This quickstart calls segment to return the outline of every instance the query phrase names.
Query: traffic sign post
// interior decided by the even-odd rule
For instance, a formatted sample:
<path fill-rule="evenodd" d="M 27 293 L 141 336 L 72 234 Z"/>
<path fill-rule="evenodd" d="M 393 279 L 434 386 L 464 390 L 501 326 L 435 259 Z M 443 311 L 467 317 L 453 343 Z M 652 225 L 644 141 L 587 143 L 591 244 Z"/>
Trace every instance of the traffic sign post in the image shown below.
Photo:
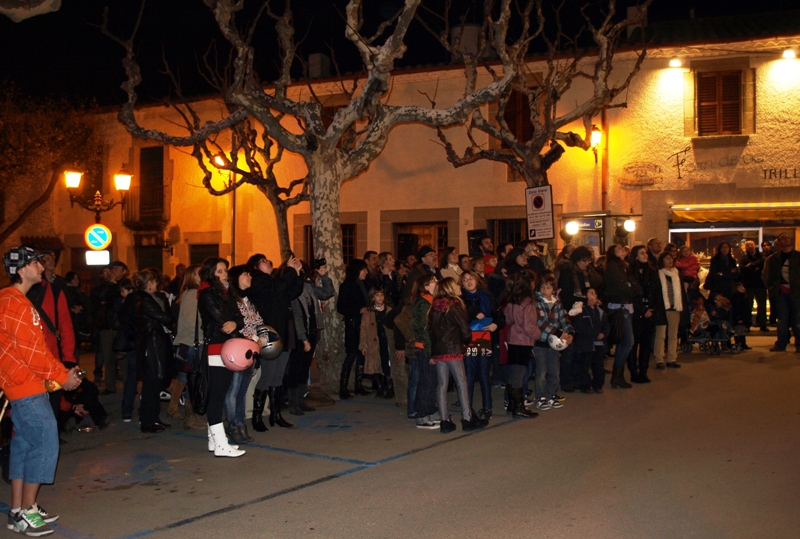
<path fill-rule="evenodd" d="M 526 189 L 526 207 L 527 211 L 528 239 L 534 240 L 547 239 L 551 239 L 555 237 L 554 217 L 552 203 L 552 187 L 548 185 Z"/>
<path fill-rule="evenodd" d="M 99 251 L 104 250 L 111 244 L 112 238 L 112 233 L 107 227 L 98 223 L 90 226 L 86 229 L 84 237 L 88 248 L 94 251 Z"/>

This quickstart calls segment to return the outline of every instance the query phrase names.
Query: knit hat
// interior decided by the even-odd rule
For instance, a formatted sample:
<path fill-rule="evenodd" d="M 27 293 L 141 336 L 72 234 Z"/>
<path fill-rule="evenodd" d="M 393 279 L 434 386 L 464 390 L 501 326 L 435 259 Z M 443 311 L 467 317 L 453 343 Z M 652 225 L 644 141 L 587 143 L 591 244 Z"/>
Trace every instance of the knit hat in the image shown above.
<path fill-rule="evenodd" d="M 24 246 L 13 248 L 5 253 L 3 259 L 5 270 L 11 276 L 17 275 L 18 270 L 35 260 L 40 260 L 43 256 L 32 249 Z"/>

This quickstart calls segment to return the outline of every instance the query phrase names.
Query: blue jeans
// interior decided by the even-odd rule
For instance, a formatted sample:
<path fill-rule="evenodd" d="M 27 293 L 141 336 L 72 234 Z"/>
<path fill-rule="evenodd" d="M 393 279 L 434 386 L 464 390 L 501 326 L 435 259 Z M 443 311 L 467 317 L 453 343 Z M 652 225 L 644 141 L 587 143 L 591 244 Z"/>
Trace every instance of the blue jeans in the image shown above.
<path fill-rule="evenodd" d="M 125 352 L 125 360 L 127 363 L 127 369 L 126 378 L 124 383 L 122 404 L 121 409 L 123 419 L 131 419 L 133 415 L 134 405 L 137 392 L 137 371 L 136 350 Z"/>
<path fill-rule="evenodd" d="M 473 392 L 476 378 L 481 386 L 482 406 L 483 409 L 492 411 L 492 401 L 490 377 L 490 367 L 492 360 L 492 356 L 481 355 L 479 356 L 465 355 L 464 362 L 466 373 L 467 393 L 469 397 L 470 406 L 473 406 Z"/>
<path fill-rule="evenodd" d="M 778 322 L 777 327 L 778 338 L 776 344 L 778 348 L 785 349 L 789 343 L 790 337 L 790 327 L 795 335 L 795 346 L 800 351 L 800 301 L 796 301 L 792 299 L 790 294 L 781 293 L 775 298 L 776 302 Z"/>
<path fill-rule="evenodd" d="M 555 395 L 559 385 L 560 369 L 559 352 L 549 347 L 534 346 L 535 372 L 535 394 L 537 399 L 548 399 Z"/>
<path fill-rule="evenodd" d="M 634 344 L 634 336 L 631 313 L 624 306 L 622 309 L 624 328 L 624 336 L 622 341 L 616 345 L 614 359 L 614 367 L 624 367 Z"/>
<path fill-rule="evenodd" d="M 234 372 L 230 385 L 226 394 L 224 405 L 225 413 L 229 426 L 236 426 L 244 424 L 246 395 L 252 374 L 252 369 L 239 372 Z"/>
<path fill-rule="evenodd" d="M 47 393 L 39 394 L 10 402 L 15 434 L 11 440 L 9 474 L 10 479 L 22 479 L 24 483 L 31 484 L 53 483 L 59 454 L 59 443 L 57 423 Z"/>
<path fill-rule="evenodd" d="M 416 411 L 415 402 L 420 372 L 420 366 L 418 357 L 416 354 L 415 356 L 407 358 L 409 368 L 408 371 L 407 406 L 407 417 L 411 418 L 416 417 Z"/>

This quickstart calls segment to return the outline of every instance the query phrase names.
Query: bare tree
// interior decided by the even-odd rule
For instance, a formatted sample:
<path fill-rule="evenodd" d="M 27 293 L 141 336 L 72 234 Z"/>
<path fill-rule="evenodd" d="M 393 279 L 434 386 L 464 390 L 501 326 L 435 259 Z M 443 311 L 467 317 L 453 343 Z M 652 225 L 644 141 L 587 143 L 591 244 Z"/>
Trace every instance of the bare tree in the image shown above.
<path fill-rule="evenodd" d="M 0 91 L 0 190 L 6 191 L 23 180 L 29 189 L 15 189 L 15 197 L 27 197 L 25 206 L 0 232 L 0 244 L 8 239 L 40 207 L 48 200 L 66 169 L 75 168 L 83 171 L 98 170 L 101 157 L 99 153 L 100 141 L 88 109 L 78 107 L 66 101 L 28 98 L 9 86 Z"/>
<path fill-rule="evenodd" d="M 498 17 L 486 19 L 485 28 L 499 54 L 503 72 L 485 86 L 476 88 L 478 68 L 476 63 L 468 64 L 466 69 L 469 91 L 454 105 L 446 109 L 405 105 L 387 105 L 392 70 L 405 52 L 404 38 L 422 0 L 407 0 L 395 16 L 379 26 L 375 36 L 363 36 L 362 0 L 350 0 L 345 10 L 345 35 L 360 53 L 364 71 L 347 104 L 336 111 L 329 125 L 323 122 L 323 105 L 313 97 L 307 100 L 293 99 L 288 90 L 292 84 L 291 70 L 297 60 L 291 9 L 288 0 L 281 13 L 274 13 L 267 3 L 263 10 L 275 21 L 279 44 L 281 63 L 280 75 L 271 86 L 264 86 L 254 68 L 254 51 L 250 43 L 255 22 L 242 34 L 235 18 L 243 10 L 243 0 L 203 0 L 211 11 L 224 37 L 233 49 L 231 77 L 223 95 L 227 115 L 220 120 L 204 122 L 187 112 L 188 135 L 179 136 L 145 128 L 139 124 L 135 112 L 137 100 L 136 88 L 141 81 L 141 72 L 134 55 L 135 28 L 131 38 L 123 39 L 110 33 L 105 19 L 102 30 L 126 49 L 126 56 L 123 62 L 128 77 L 122 86 L 129 98 L 118 114 L 119 119 L 134 136 L 176 146 L 192 146 L 196 154 L 210 158 L 215 151 L 202 145 L 224 131 L 233 128 L 242 132 L 234 137 L 239 143 L 259 136 L 265 149 L 274 142 L 278 148 L 302 156 L 307 168 L 307 176 L 298 183 L 282 187 L 285 205 L 293 188 L 303 185 L 295 201 L 307 196 L 310 203 L 315 257 L 327 259 L 335 283 L 341 282 L 344 275 L 339 214 L 340 188 L 343 182 L 361 174 L 385 147 L 390 129 L 398 125 L 413 122 L 439 127 L 463 123 L 475 107 L 499 99 L 515 75 L 516 64 L 506 53 L 506 34 L 511 11 L 511 0 L 502 0 L 497 9 Z M 318 359 L 324 382 L 334 382 L 341 362 L 342 328 L 340 317 L 328 315 L 325 323 L 327 338 L 319 349 Z M 235 154 L 229 152 L 224 167 L 242 176 L 229 189 L 246 182 L 246 169 L 237 167 Z M 263 191 L 273 204 L 277 201 L 275 183 L 270 187 L 265 185 Z M 239 125 L 246 120 L 257 125 L 258 131 Z M 293 119 L 298 129 L 288 129 L 285 119 Z M 343 138 L 352 136 L 350 144 L 342 144 Z"/>
<path fill-rule="evenodd" d="M 545 30 L 545 16 L 542 9 L 542 0 L 530 0 L 523 11 L 525 47 L 506 44 L 507 55 L 515 62 L 514 72 L 516 77 L 499 100 L 494 118 L 484 118 L 480 108 L 473 109 L 471 121 L 466 127 L 470 144 L 460 156 L 442 130 L 438 128 L 438 136 L 445 148 L 448 160 L 457 168 L 483 159 L 504 162 L 532 187 L 547 184 L 547 170 L 566 151 L 559 143 L 585 150 L 590 149 L 593 118 L 604 110 L 628 106 L 626 102 L 616 100 L 629 86 L 644 61 L 646 50 L 643 46 L 629 72 L 616 84 L 610 81 L 616 50 L 628 27 L 640 23 L 652 0 L 645 0 L 639 7 L 635 17 L 618 20 L 615 0 L 608 0 L 605 11 L 598 17 L 590 16 L 588 4 L 579 9 L 593 46 L 580 46 L 580 35 L 568 41 L 563 33 L 559 9 L 555 11 L 554 37 L 550 38 Z M 506 108 L 513 90 L 521 93 L 529 106 L 532 131 L 529 140 L 520 140 L 506 122 Z M 563 97 L 578 80 L 588 80 L 592 87 L 592 95 L 559 115 L 556 109 Z M 527 47 L 536 38 L 540 38 L 546 49 L 543 72 L 532 76 L 530 64 L 538 59 L 526 56 Z M 492 149 L 476 142 L 473 131 L 480 131 L 501 142 L 504 149 Z M 477 60 L 475 56 L 465 55 L 448 42 L 444 32 L 439 34 L 442 44 L 469 65 Z M 576 121 L 582 121 L 584 134 L 564 130 Z M 528 28 L 528 22 L 535 20 L 534 28 Z"/>

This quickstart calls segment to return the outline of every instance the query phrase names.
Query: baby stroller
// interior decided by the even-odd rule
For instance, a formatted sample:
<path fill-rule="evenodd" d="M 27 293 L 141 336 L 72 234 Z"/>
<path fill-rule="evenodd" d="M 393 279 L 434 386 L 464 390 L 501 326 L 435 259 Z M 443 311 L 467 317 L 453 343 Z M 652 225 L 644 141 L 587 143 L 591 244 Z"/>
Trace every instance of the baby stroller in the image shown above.
<path fill-rule="evenodd" d="M 682 342 L 681 348 L 684 353 L 691 353 L 694 343 L 698 344 L 700 351 L 713 355 L 719 356 L 724 349 L 728 349 L 734 354 L 742 353 L 742 348 L 740 344 L 731 341 L 736 334 L 730 324 L 723 321 L 722 323 L 711 323 L 707 328 L 699 327 L 693 332 L 689 332 L 688 338 Z"/>

